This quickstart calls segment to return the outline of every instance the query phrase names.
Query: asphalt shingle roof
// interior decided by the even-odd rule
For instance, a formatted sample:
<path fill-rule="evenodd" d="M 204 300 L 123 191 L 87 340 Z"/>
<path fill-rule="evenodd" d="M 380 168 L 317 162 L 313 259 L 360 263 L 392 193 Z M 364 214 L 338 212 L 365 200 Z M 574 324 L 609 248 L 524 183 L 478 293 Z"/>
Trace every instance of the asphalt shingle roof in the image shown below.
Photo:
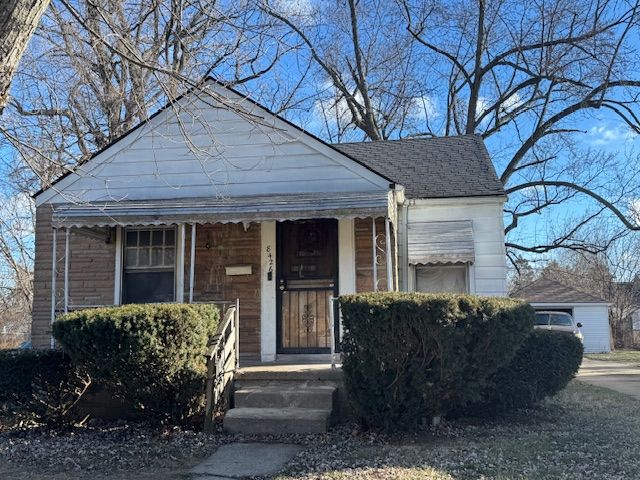
<path fill-rule="evenodd" d="M 531 303 L 569 303 L 607 303 L 606 301 L 598 297 L 553 280 L 541 278 L 511 293 L 511 297 L 523 299 Z"/>
<path fill-rule="evenodd" d="M 442 198 L 505 195 L 504 188 L 497 175 L 482 138 L 478 135 L 427 138 L 416 138 L 397 140 L 333 144 L 334 147 L 379 173 L 404 186 L 407 198 Z"/>

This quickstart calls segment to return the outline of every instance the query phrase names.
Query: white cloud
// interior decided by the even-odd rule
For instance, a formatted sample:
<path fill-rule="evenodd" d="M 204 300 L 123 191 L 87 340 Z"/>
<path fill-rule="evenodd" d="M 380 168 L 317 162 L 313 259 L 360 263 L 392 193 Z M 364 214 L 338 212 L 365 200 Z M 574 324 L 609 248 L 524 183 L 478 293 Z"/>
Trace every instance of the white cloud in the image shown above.
<path fill-rule="evenodd" d="M 593 145 L 607 145 L 613 143 L 623 143 L 636 138 L 637 134 L 630 129 L 627 125 L 621 124 L 615 126 L 611 126 L 607 124 L 603 124 L 591 127 L 588 133 L 590 141 Z"/>
<path fill-rule="evenodd" d="M 288 17 L 298 17 L 298 19 L 310 16 L 313 12 L 314 8 L 310 0 L 271 0 L 268 5 L 275 11 Z"/>
<path fill-rule="evenodd" d="M 320 119 L 324 122 L 325 117 L 330 123 L 341 123 L 350 122 L 352 117 L 351 111 L 344 97 L 339 96 L 335 92 L 335 96 L 323 99 L 316 100 L 314 104 L 314 116 Z M 356 93 L 355 98 L 358 103 L 362 104 L 363 100 L 361 93 Z"/>
<path fill-rule="evenodd" d="M 410 114 L 413 118 L 420 120 L 432 120 L 438 117 L 439 113 L 436 104 L 430 96 L 424 95 L 419 97 L 415 97 L 412 102 L 412 110 Z"/>

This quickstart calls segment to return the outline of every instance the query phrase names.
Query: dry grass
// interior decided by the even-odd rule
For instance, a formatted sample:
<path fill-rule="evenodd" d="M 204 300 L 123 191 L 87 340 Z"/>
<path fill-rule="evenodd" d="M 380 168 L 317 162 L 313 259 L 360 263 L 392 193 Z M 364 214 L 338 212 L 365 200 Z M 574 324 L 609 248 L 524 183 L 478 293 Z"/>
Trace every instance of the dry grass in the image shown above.
<path fill-rule="evenodd" d="M 574 381 L 564 392 L 535 409 L 510 415 L 497 421 L 461 420 L 447 423 L 439 431 L 421 436 L 373 441 L 369 443 L 360 439 L 344 442 L 336 448 L 330 445 L 306 450 L 279 480 L 312 479 L 352 480 L 357 479 L 493 480 L 596 479 L 606 480 L 640 478 L 640 458 L 637 454 L 640 448 L 640 402 L 620 394 Z"/>
<path fill-rule="evenodd" d="M 127 426 L 94 428 L 62 433 L 48 432 L 0 433 L 0 479 L 73 479 L 110 480 L 166 478 L 192 479 L 186 472 L 222 444 L 237 441 L 293 442 L 306 446 L 277 480 L 319 479 L 344 480 L 414 479 L 435 480 L 520 480 L 583 479 L 616 480 L 640 478 L 640 402 L 618 393 L 574 381 L 564 392 L 534 409 L 512 414 L 496 420 L 466 419 L 445 422 L 437 430 L 409 436 L 391 437 L 353 432 L 350 428 L 342 428 L 325 435 L 254 437 L 214 435 L 177 431 L 167 436 L 144 428 Z"/>
<path fill-rule="evenodd" d="M 595 354 L 588 354 L 584 357 L 594 360 L 609 361 L 625 363 L 630 363 L 635 365 L 640 366 L 640 350 L 620 349 L 621 350 L 616 350 L 609 353 Z"/>

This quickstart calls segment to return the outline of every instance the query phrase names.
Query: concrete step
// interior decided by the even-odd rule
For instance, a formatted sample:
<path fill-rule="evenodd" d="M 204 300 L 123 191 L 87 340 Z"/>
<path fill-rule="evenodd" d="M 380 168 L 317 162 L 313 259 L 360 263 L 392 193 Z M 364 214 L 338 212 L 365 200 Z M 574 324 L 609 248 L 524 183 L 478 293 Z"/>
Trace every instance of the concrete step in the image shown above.
<path fill-rule="evenodd" d="M 331 411 L 323 409 L 293 408 L 245 408 L 233 408 L 227 412 L 224 418 L 224 429 L 227 433 L 236 434 L 272 434 L 276 433 L 289 434 L 323 433 L 327 431 L 330 424 Z"/>
<path fill-rule="evenodd" d="M 310 385 L 306 384 L 292 385 L 284 385 L 282 383 L 275 385 L 251 385 L 243 386 L 235 390 L 234 399 L 236 408 L 304 408 L 311 409 L 332 410 L 334 403 L 334 395 L 337 389 L 333 386 L 325 385 Z"/>

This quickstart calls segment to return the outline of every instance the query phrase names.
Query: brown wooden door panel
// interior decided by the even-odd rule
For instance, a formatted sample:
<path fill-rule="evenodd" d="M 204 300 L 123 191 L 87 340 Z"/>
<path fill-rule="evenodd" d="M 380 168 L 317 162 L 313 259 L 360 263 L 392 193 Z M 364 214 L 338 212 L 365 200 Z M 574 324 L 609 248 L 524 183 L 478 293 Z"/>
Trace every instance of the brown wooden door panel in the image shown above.
<path fill-rule="evenodd" d="M 330 348 L 330 322 L 329 299 L 333 294 L 333 290 L 319 290 L 291 290 L 282 292 L 282 316 L 281 329 L 282 347 L 286 349 L 325 348 Z"/>

